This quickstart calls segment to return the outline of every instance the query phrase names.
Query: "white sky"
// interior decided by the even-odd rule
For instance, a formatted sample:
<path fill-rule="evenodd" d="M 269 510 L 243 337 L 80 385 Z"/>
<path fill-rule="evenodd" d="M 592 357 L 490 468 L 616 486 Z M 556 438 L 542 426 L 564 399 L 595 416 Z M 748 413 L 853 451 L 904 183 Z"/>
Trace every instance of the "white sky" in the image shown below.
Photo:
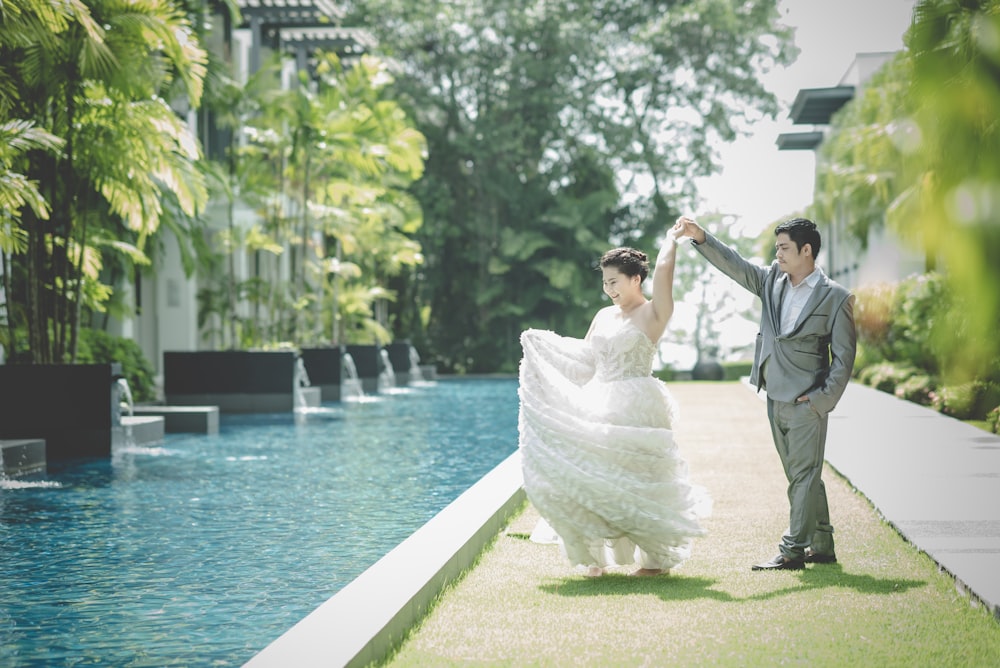
<path fill-rule="evenodd" d="M 719 148 L 724 172 L 698 183 L 703 202 L 697 213 L 718 212 L 738 215 L 753 234 L 779 220 L 799 212 L 812 201 L 815 165 L 814 153 L 810 151 L 779 151 L 775 142 L 779 133 L 812 131 L 809 125 L 795 126 L 787 116 L 799 89 L 837 86 L 858 52 L 896 51 L 903 47 L 902 37 L 909 25 L 914 0 L 782 0 L 779 5 L 783 23 L 795 29 L 795 43 L 801 51 L 792 66 L 775 70 L 763 76 L 765 84 L 778 98 L 780 109 L 776 120 L 766 119 L 755 124 L 751 136 Z"/>

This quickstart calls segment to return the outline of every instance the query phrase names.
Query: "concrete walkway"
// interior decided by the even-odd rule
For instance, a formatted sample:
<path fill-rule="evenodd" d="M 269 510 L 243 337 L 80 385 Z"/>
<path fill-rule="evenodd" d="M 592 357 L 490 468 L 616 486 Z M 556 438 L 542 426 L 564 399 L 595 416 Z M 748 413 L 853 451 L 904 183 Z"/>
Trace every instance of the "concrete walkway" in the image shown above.
<path fill-rule="evenodd" d="M 980 600 L 1000 618 L 1000 438 L 937 412 L 862 385 L 851 384 L 830 418 L 826 460 L 853 484 L 906 539 L 933 558 L 945 570 L 954 576 L 958 585 Z"/>

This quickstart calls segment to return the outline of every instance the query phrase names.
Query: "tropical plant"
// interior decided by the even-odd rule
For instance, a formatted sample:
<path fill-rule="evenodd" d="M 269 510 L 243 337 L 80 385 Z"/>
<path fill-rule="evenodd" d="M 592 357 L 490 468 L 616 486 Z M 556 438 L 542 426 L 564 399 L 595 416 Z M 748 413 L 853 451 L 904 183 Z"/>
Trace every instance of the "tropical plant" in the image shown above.
<path fill-rule="evenodd" d="M 905 230 L 907 226 L 897 224 L 901 216 L 911 215 L 915 196 L 906 165 L 918 143 L 909 86 L 912 76 L 912 63 L 907 54 L 900 53 L 873 75 L 859 90 L 858 96 L 835 115 L 827 140 L 820 146 L 817 157 L 816 194 L 813 204 L 813 212 L 817 220 L 845 220 L 846 230 L 861 250 L 867 248 L 870 232 L 884 227 L 889 220 L 896 221 L 895 230 Z"/>
<path fill-rule="evenodd" d="M 0 87 L 4 91 L 2 112 L 9 119 L 20 119 L 62 141 L 59 152 L 30 151 L 19 156 L 10 169 L 35 182 L 50 211 L 32 205 L 4 215 L 7 235 L 24 241 L 11 249 L 8 301 L 24 304 L 23 313 L 7 310 L 14 328 L 27 330 L 26 359 L 38 363 L 75 361 L 82 311 L 102 311 L 113 289 L 101 280 L 105 254 L 119 254 L 131 265 L 148 261 L 142 247 L 161 222 L 167 192 L 182 213 L 191 216 L 207 197 L 202 180 L 194 166 L 199 154 L 184 125 L 162 96 L 177 83 L 193 105 L 200 97 L 205 58 L 184 15 L 168 0 L 127 4 L 99 0 L 55 6 L 40 2 L 20 2 L 5 6 L 5 22 L 0 34 Z"/>
<path fill-rule="evenodd" d="M 942 334 L 953 342 L 958 353 L 943 371 L 957 380 L 981 377 L 982 369 L 993 366 L 1000 355 L 1000 265 L 996 257 L 1000 240 L 1000 136 L 1000 0 L 921 0 L 915 6 L 913 24 L 906 37 L 913 64 L 912 90 L 921 145 L 910 180 L 919 191 L 919 207 L 914 207 L 910 227 L 918 230 L 926 246 L 940 256 L 952 291 L 963 296 L 963 312 L 954 314 L 965 318 L 966 328 Z"/>
<path fill-rule="evenodd" d="M 386 95 L 391 78 L 382 62 L 365 56 L 346 69 L 334 54 L 318 54 L 312 71 L 299 73 L 297 84 L 286 90 L 277 86 L 278 59 L 256 74 L 242 88 L 232 87 L 223 94 L 234 111 L 223 120 L 244 138 L 234 148 L 232 170 L 222 178 L 230 205 L 230 224 L 216 236 L 221 244 L 202 264 L 208 279 L 200 294 L 199 319 L 207 335 L 219 335 L 232 346 L 265 347 L 284 341 L 304 345 L 326 342 L 388 341 L 385 315 L 378 317 L 379 304 L 395 298 L 387 283 L 423 260 L 418 243 L 411 238 L 422 222 L 420 207 L 404 189 L 423 172 L 424 142 L 397 103 Z M 231 209 L 238 195 L 256 209 L 262 224 L 244 229 L 233 224 Z M 231 262 L 237 252 L 248 252 L 252 269 L 247 279 L 237 280 Z M 249 313 L 241 314 L 239 304 L 249 302 Z M 229 271 L 221 271 L 228 257 Z"/>
<path fill-rule="evenodd" d="M 110 335 L 103 331 L 94 329 L 81 329 L 78 363 L 117 363 L 121 365 L 122 374 L 128 382 L 133 399 L 137 402 L 148 402 L 157 399 L 156 387 L 154 378 L 155 373 L 151 363 L 147 360 L 138 344 L 130 339 Z"/>

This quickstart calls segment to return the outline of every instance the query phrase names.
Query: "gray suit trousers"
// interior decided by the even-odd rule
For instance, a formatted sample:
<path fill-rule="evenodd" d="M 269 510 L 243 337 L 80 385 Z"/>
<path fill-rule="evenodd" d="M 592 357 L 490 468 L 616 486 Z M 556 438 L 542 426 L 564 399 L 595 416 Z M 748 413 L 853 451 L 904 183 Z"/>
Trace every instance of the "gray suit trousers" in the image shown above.
<path fill-rule="evenodd" d="M 769 399 L 767 403 L 768 415 L 776 448 L 783 466 L 788 483 L 787 493 L 790 506 L 789 526 L 779 546 L 781 554 L 790 559 L 801 559 L 807 546 L 821 554 L 834 554 L 833 528 L 831 524 L 825 486 L 821 478 L 824 461 L 828 416 L 819 414 L 808 402 L 790 403 Z"/>

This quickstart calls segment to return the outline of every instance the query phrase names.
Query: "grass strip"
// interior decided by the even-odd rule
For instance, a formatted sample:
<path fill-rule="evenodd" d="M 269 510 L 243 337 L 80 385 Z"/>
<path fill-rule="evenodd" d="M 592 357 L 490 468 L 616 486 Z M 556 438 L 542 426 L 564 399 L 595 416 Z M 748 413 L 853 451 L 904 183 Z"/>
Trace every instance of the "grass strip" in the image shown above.
<path fill-rule="evenodd" d="M 709 534 L 695 542 L 693 557 L 666 577 L 630 578 L 626 566 L 595 580 L 570 567 L 557 546 L 532 544 L 527 538 L 539 516 L 529 504 L 501 534 L 472 569 L 443 593 L 426 617 L 384 666 L 654 666 L 691 665 L 758 666 L 786 664 L 817 666 L 1000 666 L 1000 623 L 957 591 L 953 580 L 889 526 L 861 493 L 829 467 L 825 476 L 840 564 L 810 566 L 799 572 L 750 572 L 751 564 L 772 557 L 787 522 L 786 484 L 771 439 L 763 403 L 739 383 L 682 383 L 669 386 L 682 410 L 676 434 L 694 481 L 709 488 L 714 498 L 714 513 L 706 522 Z"/>

